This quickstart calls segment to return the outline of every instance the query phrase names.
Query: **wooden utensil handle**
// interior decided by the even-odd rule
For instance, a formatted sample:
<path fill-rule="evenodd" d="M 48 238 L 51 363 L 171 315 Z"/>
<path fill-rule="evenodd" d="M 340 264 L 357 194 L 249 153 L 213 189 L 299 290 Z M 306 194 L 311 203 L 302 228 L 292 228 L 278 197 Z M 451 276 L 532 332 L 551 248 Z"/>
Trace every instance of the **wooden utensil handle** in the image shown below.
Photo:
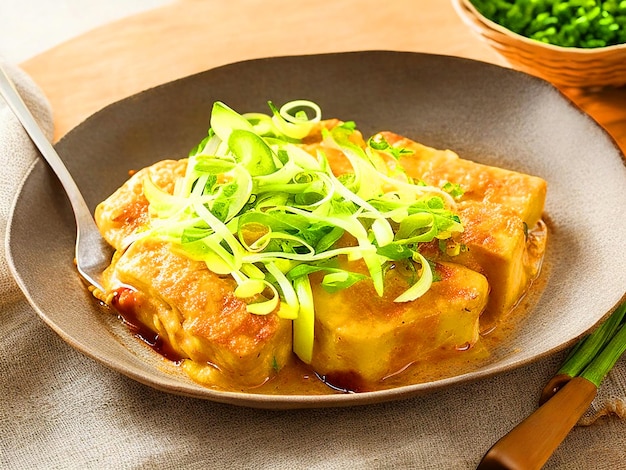
<path fill-rule="evenodd" d="M 589 407 L 597 392 L 597 387 L 591 382 L 581 377 L 575 377 L 566 384 L 560 391 L 491 447 L 479 465 L 477 470 L 501 469 L 522 470 L 540 469 Z"/>

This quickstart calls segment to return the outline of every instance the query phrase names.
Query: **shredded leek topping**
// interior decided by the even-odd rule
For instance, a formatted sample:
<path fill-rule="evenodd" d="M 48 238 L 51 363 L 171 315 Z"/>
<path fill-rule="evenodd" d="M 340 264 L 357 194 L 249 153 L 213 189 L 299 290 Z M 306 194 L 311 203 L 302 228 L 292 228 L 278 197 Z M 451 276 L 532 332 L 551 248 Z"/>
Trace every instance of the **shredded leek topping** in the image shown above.
<path fill-rule="evenodd" d="M 408 151 L 392 147 L 382 139 L 369 139 L 365 149 L 349 140 L 356 129 L 354 122 L 347 122 L 330 129 L 322 128 L 325 147 L 342 152 L 352 166 L 352 173 L 335 176 L 323 151 L 311 155 L 300 144 L 321 120 L 321 110 L 317 104 L 303 99 L 285 104 L 280 109 L 269 102 L 271 114 L 240 114 L 221 102 L 214 103 L 208 134 L 189 154 L 186 174 L 176 182 L 173 195 L 163 191 L 147 177 L 143 182 L 144 193 L 149 203 L 150 226 L 140 237 L 149 236 L 169 242 L 186 257 L 204 262 L 210 270 L 220 275 L 230 275 L 238 283 L 234 295 L 244 300 L 250 313 L 261 315 L 276 312 L 280 317 L 293 320 L 294 353 L 305 362 L 310 363 L 313 347 L 314 305 L 309 275 L 317 272 L 323 275 L 322 287 L 331 292 L 346 288 L 369 277 L 379 296 L 384 294 L 384 271 L 390 263 L 403 260 L 415 267 L 414 282 L 394 301 L 408 302 L 422 296 L 436 279 L 429 263 L 419 251 L 420 245 L 434 240 L 445 241 L 464 230 L 459 218 L 453 211 L 459 187 L 437 188 L 413 181 L 401 171 L 390 169 L 381 157 L 380 151 L 397 158 Z M 364 262 L 367 274 L 345 270 L 339 260 Z"/>

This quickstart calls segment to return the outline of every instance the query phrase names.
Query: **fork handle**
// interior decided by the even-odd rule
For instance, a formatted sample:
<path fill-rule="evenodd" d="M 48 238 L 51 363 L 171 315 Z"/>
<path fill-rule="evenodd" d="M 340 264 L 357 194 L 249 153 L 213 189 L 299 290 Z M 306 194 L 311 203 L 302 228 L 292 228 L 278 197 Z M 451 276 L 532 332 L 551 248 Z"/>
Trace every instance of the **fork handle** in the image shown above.
<path fill-rule="evenodd" d="M 0 65 L 0 93 L 8 105 L 20 122 L 33 142 L 56 175 L 64 188 L 69 198 L 77 218 L 91 218 L 90 212 L 76 184 L 68 170 L 56 151 L 39 126 L 17 90 L 5 70 Z"/>
<path fill-rule="evenodd" d="M 497 469 L 522 470 L 540 469 L 589 407 L 597 393 L 597 386 L 583 377 L 574 377 L 550 399 L 490 448 L 476 470 L 493 470 Z"/>
<path fill-rule="evenodd" d="M 0 64 L 0 93 L 48 164 L 55 174 L 63 187 L 71 204 L 75 218 L 77 230 L 76 241 L 76 261 L 78 272 L 92 285 L 102 290 L 102 286 L 99 278 L 104 266 L 110 261 L 110 248 L 99 232 L 88 206 L 71 174 L 56 151 L 39 126 L 6 72 Z"/>

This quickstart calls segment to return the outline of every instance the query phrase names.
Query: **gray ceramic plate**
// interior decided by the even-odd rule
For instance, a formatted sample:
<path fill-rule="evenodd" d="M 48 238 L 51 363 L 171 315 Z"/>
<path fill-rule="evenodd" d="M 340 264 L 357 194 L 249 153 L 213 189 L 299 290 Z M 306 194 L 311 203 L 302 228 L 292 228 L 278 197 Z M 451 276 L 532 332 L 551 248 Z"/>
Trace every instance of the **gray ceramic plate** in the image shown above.
<path fill-rule="evenodd" d="M 431 382 L 377 392 L 321 396 L 277 396 L 217 392 L 196 385 L 129 334 L 112 315 L 101 309 L 87 292 L 73 267 L 74 224 L 69 205 L 58 183 L 45 164 L 38 162 L 30 171 L 17 198 L 8 229 L 8 257 L 19 284 L 45 322 L 74 348 L 129 377 L 164 391 L 240 405 L 269 408 L 286 408 L 354 405 L 398 399 L 486 377 L 531 362 L 572 342 L 613 309 L 626 292 L 624 238 L 626 219 L 621 215 L 625 203 L 626 173 L 621 154 L 605 132 L 546 82 L 511 70 L 464 59 L 424 54 L 376 51 L 324 55 L 270 58 L 228 65 L 157 87 L 109 106 L 82 123 L 56 145 L 92 208 L 125 181 L 129 169 L 137 169 L 166 157 L 182 157 L 206 134 L 212 102 L 220 99 L 239 111 L 267 111 L 266 100 L 280 103 L 304 97 L 320 103 L 325 116 L 354 120 L 366 134 L 390 129 L 436 148 L 451 148 L 466 158 L 542 176 L 549 184 L 546 212 L 551 234 L 547 256 L 545 289 L 513 338 L 495 350 L 488 364 L 473 372 Z"/>

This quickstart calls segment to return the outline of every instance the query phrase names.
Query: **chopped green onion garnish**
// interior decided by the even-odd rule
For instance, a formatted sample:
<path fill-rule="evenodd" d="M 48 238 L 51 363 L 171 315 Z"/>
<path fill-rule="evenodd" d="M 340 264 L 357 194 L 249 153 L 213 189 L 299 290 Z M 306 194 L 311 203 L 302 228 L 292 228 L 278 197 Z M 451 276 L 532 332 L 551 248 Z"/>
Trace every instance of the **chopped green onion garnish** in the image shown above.
<path fill-rule="evenodd" d="M 483 0 L 470 0 L 479 12 L 491 20 L 519 34 L 535 40 L 564 47 L 594 48 L 626 43 L 626 2 L 621 0 Z"/>

